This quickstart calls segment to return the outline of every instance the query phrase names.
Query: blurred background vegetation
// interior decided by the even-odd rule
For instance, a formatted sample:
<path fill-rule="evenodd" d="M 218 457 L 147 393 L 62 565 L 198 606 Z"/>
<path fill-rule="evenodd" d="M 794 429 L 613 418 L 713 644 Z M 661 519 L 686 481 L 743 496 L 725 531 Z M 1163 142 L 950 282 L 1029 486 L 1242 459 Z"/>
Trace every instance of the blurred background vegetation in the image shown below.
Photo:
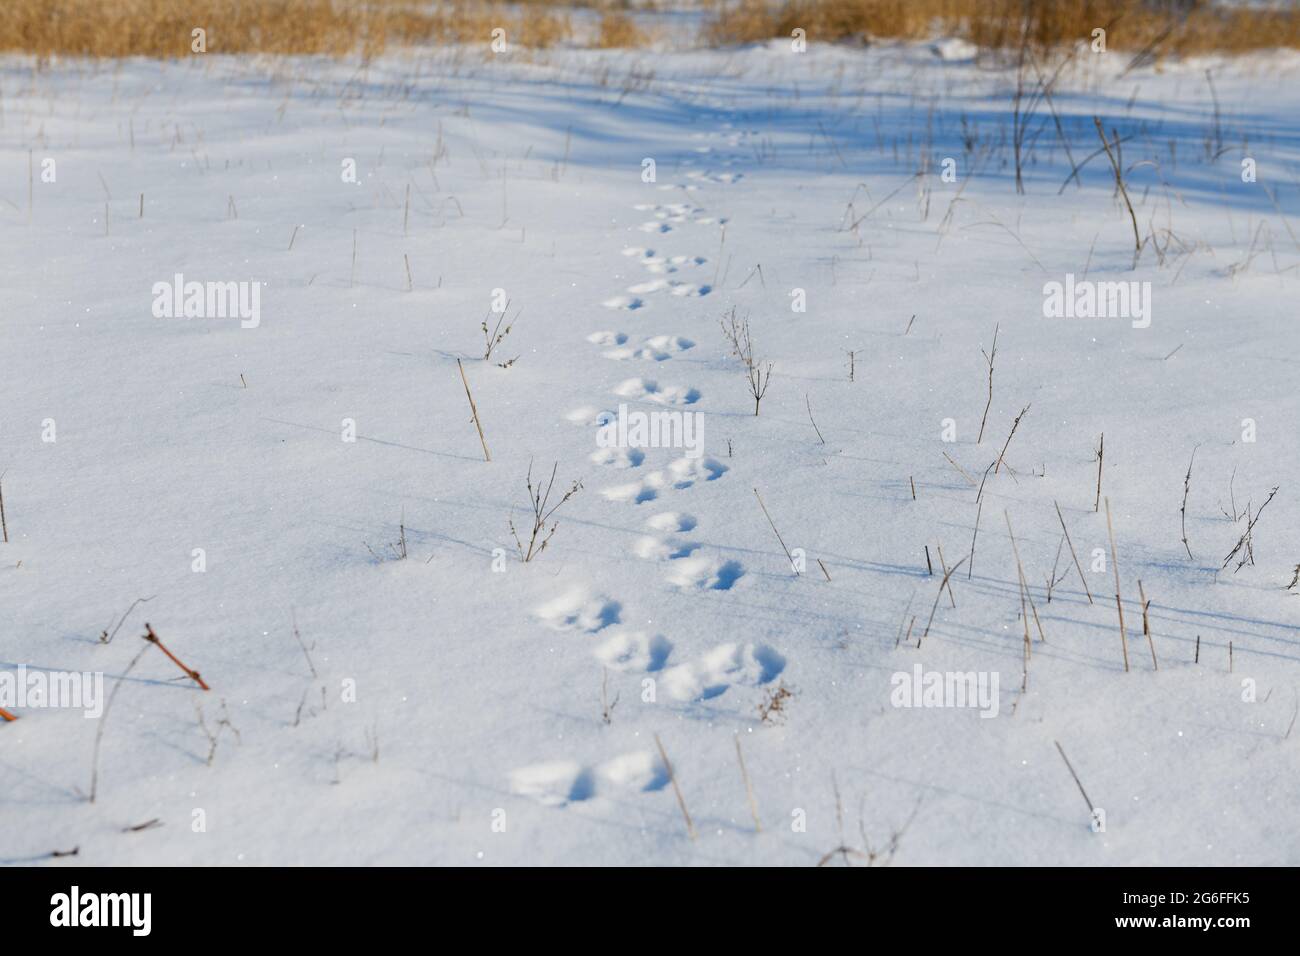
<path fill-rule="evenodd" d="M 870 42 L 874 40 L 959 36 L 986 50 L 1068 46 L 1089 41 L 1095 28 L 1106 29 L 1108 48 L 1166 55 L 1249 51 L 1273 47 L 1300 48 L 1300 2 L 1249 3 L 1208 0 L 564 0 L 521 0 L 508 4 L 474 0 L 6 0 L 0 13 L 0 50 L 52 55 L 180 57 L 191 54 L 192 30 L 204 29 L 206 53 L 375 54 L 390 46 L 462 43 L 488 44 L 493 28 L 504 28 L 510 43 L 532 48 L 572 45 L 585 47 L 714 46 L 766 41 L 803 28 L 809 41 Z"/>

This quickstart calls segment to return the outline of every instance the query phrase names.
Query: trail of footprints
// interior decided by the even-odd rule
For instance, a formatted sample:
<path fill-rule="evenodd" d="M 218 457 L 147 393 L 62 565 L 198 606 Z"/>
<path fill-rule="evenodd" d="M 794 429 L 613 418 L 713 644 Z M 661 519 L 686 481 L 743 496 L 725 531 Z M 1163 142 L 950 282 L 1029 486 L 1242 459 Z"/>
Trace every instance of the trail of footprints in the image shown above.
<path fill-rule="evenodd" d="M 632 550 L 641 557 L 668 564 L 667 581 L 686 590 L 728 590 L 744 575 L 742 564 L 696 553 L 698 545 L 662 535 L 662 531 L 687 531 L 694 527 L 694 519 L 671 512 L 650 518 L 650 530 L 661 533 L 642 536 Z M 665 491 L 688 489 L 700 481 L 714 481 L 727 471 L 727 467 L 711 457 L 682 457 L 635 480 L 608 486 L 600 492 L 608 500 L 639 505 L 658 500 Z M 626 290 L 636 296 L 664 290 L 679 296 L 707 295 L 711 287 L 665 277 L 705 264 L 703 256 L 663 255 L 650 248 L 628 247 L 622 253 L 633 258 L 656 277 Z M 668 335 L 651 336 L 634 345 L 626 333 L 603 330 L 588 337 L 588 342 L 605 348 L 604 356 L 616 360 L 644 359 L 662 363 L 695 345 L 689 339 Z M 672 407 L 688 407 L 700 401 L 700 391 L 688 386 L 662 384 L 653 378 L 629 377 L 613 390 L 616 397 Z M 681 223 L 724 224 L 727 220 L 711 218 L 696 204 L 686 202 L 665 204 L 637 204 L 633 209 L 655 216 L 640 227 L 644 231 L 665 234 Z M 645 453 L 638 449 L 600 448 L 590 457 L 596 463 L 622 469 L 637 469 L 644 463 Z M 570 421 L 603 427 L 615 419 L 614 411 L 583 408 L 570 413 Z M 740 178 L 740 174 L 704 174 L 692 169 L 687 178 L 726 183 Z M 741 133 L 729 132 L 726 141 L 731 148 L 740 146 Z M 637 309 L 642 301 L 636 297 L 617 307 Z M 712 154 L 712 146 L 695 146 L 696 154 Z M 692 190 L 693 184 L 660 188 Z M 681 528 L 668 527 L 680 521 L 689 523 Z"/>
<path fill-rule="evenodd" d="M 715 698 L 732 686 L 757 686 L 774 680 L 784 669 L 787 661 L 768 645 L 736 642 L 721 643 L 694 661 L 671 662 L 674 646 L 665 636 L 620 628 L 622 606 L 617 602 L 579 588 L 537 607 L 535 617 L 548 628 L 600 637 L 591 653 L 613 672 L 655 674 L 659 692 L 672 702 L 687 703 Z M 670 779 L 657 754 L 639 749 L 590 766 L 573 760 L 548 761 L 519 768 L 509 775 L 511 791 L 552 807 L 588 800 L 602 792 L 648 792 L 663 789 Z M 744 575 L 742 563 L 700 553 L 700 544 L 686 537 L 697 528 L 697 520 L 685 512 L 663 511 L 647 517 L 644 532 L 631 547 L 637 557 L 664 565 L 667 582 L 686 591 L 730 590 Z M 706 263 L 702 256 L 662 255 L 652 248 L 628 247 L 622 253 L 635 260 L 653 277 L 602 303 L 613 309 L 634 311 L 645 307 L 643 296 L 664 292 L 681 297 L 707 296 L 711 287 L 671 277 Z M 608 500 L 636 505 L 657 501 L 665 492 L 690 490 L 697 482 L 718 480 L 729 468 L 711 457 L 682 457 L 637 479 L 608 486 L 599 493 Z M 677 335 L 634 337 L 620 331 L 601 331 L 588 336 L 588 343 L 604 349 L 603 356 L 609 360 L 663 362 L 694 347 L 695 342 Z M 612 391 L 617 398 L 685 410 L 702 398 L 698 389 L 639 376 L 626 379 Z M 654 216 L 639 227 L 643 232 L 664 235 L 684 224 L 725 224 L 690 202 L 636 205 L 634 209 Z M 638 448 L 602 447 L 590 456 L 593 463 L 633 471 L 645 463 L 646 454 Z M 615 410 L 584 405 L 567 413 L 566 420 L 582 427 L 605 427 L 615 420 Z M 696 191 L 699 183 L 732 183 L 743 174 L 692 169 L 686 175 L 690 183 L 661 186 L 664 190 Z M 732 131 L 725 140 L 730 147 L 739 147 L 743 135 Z M 697 146 L 696 154 L 709 155 L 713 147 Z M 721 165 L 730 166 L 734 160 L 723 157 Z"/>
<path fill-rule="evenodd" d="M 772 681 L 785 669 L 786 661 L 777 651 L 766 645 L 734 642 L 722 643 L 693 661 L 671 663 L 673 643 L 661 635 L 620 628 L 621 604 L 579 588 L 564 594 L 536 608 L 535 615 L 545 625 L 557 631 L 575 631 L 600 638 L 592 653 L 609 671 L 655 675 L 659 693 L 673 702 L 686 703 L 716 698 L 733 686 L 757 686 Z M 604 792 L 648 792 L 662 789 L 668 782 L 668 772 L 655 752 L 637 749 L 592 766 L 566 759 L 535 763 L 512 771 L 509 776 L 510 791 L 551 807 L 584 801 Z M 662 533 L 687 532 L 696 526 L 693 517 L 675 513 L 665 513 L 652 517 L 647 524 L 651 529 Z"/>

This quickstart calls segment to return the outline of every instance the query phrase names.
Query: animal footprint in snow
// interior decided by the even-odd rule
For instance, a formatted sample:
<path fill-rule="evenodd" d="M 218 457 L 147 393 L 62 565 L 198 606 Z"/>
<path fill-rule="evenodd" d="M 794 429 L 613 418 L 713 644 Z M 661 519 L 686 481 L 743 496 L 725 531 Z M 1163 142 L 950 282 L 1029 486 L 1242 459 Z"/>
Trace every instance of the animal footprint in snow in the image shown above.
<path fill-rule="evenodd" d="M 672 462 L 666 471 L 655 471 L 648 474 L 640 481 L 602 489 L 601 494 L 608 500 L 640 504 L 657 499 L 660 491 L 669 487 L 680 490 L 690 488 L 697 480 L 714 481 L 728 470 L 726 466 L 711 458 L 681 458 Z"/>
<path fill-rule="evenodd" d="M 729 184 L 737 181 L 743 177 L 743 173 L 717 173 L 692 170 L 687 173 L 687 178 L 699 181 L 704 181 L 714 183 Z"/>
<path fill-rule="evenodd" d="M 668 467 L 668 480 L 675 489 L 683 489 L 691 487 L 697 480 L 714 481 L 728 470 L 727 466 L 711 458 L 692 458 L 684 457 L 674 460 Z"/>
<path fill-rule="evenodd" d="M 687 532 L 693 530 L 697 525 L 696 519 L 690 515 L 674 512 L 662 512 L 647 519 L 646 526 L 652 530 L 669 533 L 676 532 Z"/>
<path fill-rule="evenodd" d="M 649 751 L 636 751 L 616 757 L 593 768 L 568 760 L 545 762 L 517 769 L 508 775 L 511 793 L 531 798 L 546 806 L 563 806 L 569 803 L 584 801 L 596 796 L 598 784 L 619 789 L 646 792 L 659 790 L 669 782 L 668 774 L 659 758 Z"/>
<path fill-rule="evenodd" d="M 673 386 L 663 387 L 654 381 L 634 377 L 623 382 L 614 390 L 614 394 L 626 398 L 633 398 L 666 405 L 686 405 L 693 404 L 699 400 L 700 394 L 695 388 Z"/>
<path fill-rule="evenodd" d="M 672 643 L 661 635 L 648 636 L 642 632 L 619 632 L 609 636 L 595 649 L 594 654 L 606 667 L 616 671 L 642 671 L 653 672 L 662 669 L 672 650 Z"/>
<path fill-rule="evenodd" d="M 661 205 L 645 204 L 639 204 L 633 207 L 637 211 L 651 211 L 657 220 L 678 223 L 699 220 L 700 214 L 704 212 L 701 208 L 689 203 L 674 203 Z"/>
<path fill-rule="evenodd" d="M 602 426 L 617 418 L 617 412 L 612 410 L 603 410 L 590 406 L 582 406 L 565 414 L 566 420 L 577 425 L 588 426 L 594 425 Z"/>
<path fill-rule="evenodd" d="M 676 296 L 683 297 L 701 297 L 710 293 L 711 287 L 707 285 L 699 285 L 677 281 L 656 279 L 634 285 L 628 288 L 629 292 L 639 294 L 649 294 L 661 291 L 667 291 Z"/>
<path fill-rule="evenodd" d="M 593 596 L 584 589 L 578 588 L 551 600 L 535 610 L 536 617 L 549 627 L 556 630 L 579 630 L 590 633 L 595 633 L 608 626 L 619 622 L 621 607 L 619 603 L 600 596 Z"/>
<path fill-rule="evenodd" d="M 731 686 L 755 686 L 770 682 L 785 670 L 786 661 L 778 652 L 766 645 L 727 643 L 713 649 L 697 661 L 675 666 L 665 670 L 659 679 L 658 684 L 670 698 L 681 701 L 708 699 L 722 694 Z"/>
<path fill-rule="evenodd" d="M 648 294 L 663 290 L 669 286 L 669 281 L 661 279 L 656 279 L 628 287 L 628 291 L 637 294 Z"/>
<path fill-rule="evenodd" d="M 678 559 L 672 563 L 667 575 L 669 582 L 684 589 L 693 590 L 730 590 L 744 573 L 743 565 L 733 560 L 724 560 L 706 555 L 693 555 Z"/>
<path fill-rule="evenodd" d="M 636 541 L 633 546 L 633 552 L 639 557 L 649 560 L 659 560 L 680 559 L 688 556 L 700 546 L 696 544 L 675 539 L 662 538 L 651 536 L 643 536 Z"/>
<path fill-rule="evenodd" d="M 615 757 L 596 768 L 596 773 L 602 783 L 625 789 L 643 792 L 652 792 L 662 789 L 669 781 L 668 773 L 659 757 L 650 751 L 637 751 Z"/>
<path fill-rule="evenodd" d="M 624 448 L 610 447 L 599 449 L 589 456 L 590 460 L 597 464 L 623 469 L 639 467 L 643 462 L 646 455 L 641 450 L 634 448 Z"/>
<path fill-rule="evenodd" d="M 610 331 L 598 331 L 587 336 L 587 341 L 598 346 L 620 346 L 624 344 L 628 341 L 628 337 L 625 333 Z"/>
<path fill-rule="evenodd" d="M 671 358 L 673 354 L 692 348 L 694 344 L 691 340 L 676 336 L 655 336 L 646 339 L 639 347 L 625 346 L 602 353 L 605 357 L 616 360 L 645 359 L 656 361 L 664 361 Z"/>
<path fill-rule="evenodd" d="M 663 479 L 662 473 L 654 472 L 639 481 L 610 487 L 601 490 L 601 495 L 608 500 L 612 501 L 639 504 L 655 500 L 658 496 L 658 489 L 662 487 Z"/>
<path fill-rule="evenodd" d="M 633 552 L 644 559 L 658 561 L 679 560 L 689 557 L 700 546 L 696 543 L 685 541 L 679 538 L 646 535 L 638 539 L 633 546 Z M 671 512 L 666 512 L 651 517 L 646 523 L 647 527 L 654 531 L 669 533 L 691 531 L 696 525 L 695 519 L 689 516 Z"/>
<path fill-rule="evenodd" d="M 603 305 L 608 308 L 631 311 L 639 309 L 643 307 L 644 303 L 641 299 L 630 296 L 617 296 L 603 302 Z"/>
<path fill-rule="evenodd" d="M 658 256 L 653 250 L 639 247 L 628 247 L 623 250 L 623 254 L 634 258 L 645 268 L 650 272 L 659 274 L 674 273 L 683 267 L 703 265 L 708 261 L 702 256 L 679 255 L 668 257 Z"/>
<path fill-rule="evenodd" d="M 674 203 L 663 205 L 640 204 L 634 207 L 638 211 L 652 211 L 655 219 L 640 226 L 641 231 L 656 233 L 665 233 L 673 230 L 671 223 L 711 224 L 715 222 L 714 218 L 703 215 L 704 210 L 689 203 Z M 718 223 L 725 223 L 726 219 L 718 219 Z"/>
<path fill-rule="evenodd" d="M 516 794 L 532 798 L 546 806 L 562 806 L 568 803 L 586 800 L 595 795 L 595 780 L 591 769 L 584 767 L 575 761 L 553 761 L 533 765 L 513 771 L 510 775 L 510 791 Z"/>

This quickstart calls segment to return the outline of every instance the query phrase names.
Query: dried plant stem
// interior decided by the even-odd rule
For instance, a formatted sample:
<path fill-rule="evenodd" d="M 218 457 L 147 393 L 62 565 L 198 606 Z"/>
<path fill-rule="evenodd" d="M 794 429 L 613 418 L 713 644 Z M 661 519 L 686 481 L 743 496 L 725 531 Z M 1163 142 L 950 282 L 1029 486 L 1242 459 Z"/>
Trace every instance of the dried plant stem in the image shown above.
<path fill-rule="evenodd" d="M 1065 544 L 1064 535 L 1058 543 L 1058 548 L 1052 569 L 1047 578 L 1047 582 L 1046 601 L 1050 605 L 1052 596 L 1052 592 L 1055 586 L 1059 581 L 1056 574 L 1059 564 L 1060 556 Z"/>
<path fill-rule="evenodd" d="M 995 465 L 994 474 L 998 474 L 1006 452 L 1022 418 L 1031 407 L 1027 404 L 1017 416 L 1014 422 L 1011 430 Z"/>
<path fill-rule="evenodd" d="M 940 585 L 939 591 L 937 592 L 927 624 L 922 635 L 918 640 L 918 649 L 921 642 L 928 634 L 940 599 L 944 590 L 948 585 L 949 577 L 968 559 L 964 558 L 947 571 Z"/>
<path fill-rule="evenodd" d="M 318 674 L 308 649 L 300 634 L 296 621 L 296 612 L 291 609 L 291 617 L 292 633 L 301 650 L 304 655 L 313 679 L 318 678 Z"/>
<path fill-rule="evenodd" d="M 1098 466 L 1096 488 L 1096 495 L 1094 505 L 1094 512 L 1099 511 L 1101 482 L 1102 478 L 1102 469 L 1104 454 L 1104 432 L 1101 434 L 1099 446 L 1097 450 L 1097 460 Z"/>
<path fill-rule="evenodd" d="M 763 363 L 755 358 L 748 316 L 742 320 L 737 320 L 734 307 L 720 323 L 724 336 L 731 346 L 733 354 L 739 359 L 744 366 L 750 391 L 755 403 L 755 417 L 759 414 L 760 403 L 770 383 L 773 366 L 772 362 Z M 761 265 L 758 270 L 761 277 Z"/>
<path fill-rule="evenodd" d="M 485 456 L 485 461 L 491 462 L 490 453 L 487 446 L 479 417 L 461 361 L 457 358 L 457 363 L 458 367 L 471 409 L 473 420 L 476 427 Z"/>
<path fill-rule="evenodd" d="M 1070 549 L 1073 561 L 1090 604 L 1094 603 L 1092 596 L 1073 545 L 1071 540 L 1058 503 L 1054 499 L 1054 504 L 1064 533 L 1066 541 Z"/>
<path fill-rule="evenodd" d="M 548 530 L 546 525 L 556 511 L 575 495 L 582 487 L 581 480 L 575 480 L 571 486 L 554 506 L 548 506 L 558 468 L 558 460 L 553 465 L 552 473 L 544 490 L 540 483 L 534 487 L 531 480 L 531 469 L 532 463 L 530 459 L 526 482 L 533 519 L 528 548 L 525 549 L 511 518 L 509 525 L 511 532 L 515 539 L 521 560 L 526 563 L 543 553 L 558 527 L 558 522 L 553 522 Z"/>
<path fill-rule="evenodd" d="M 983 415 L 977 440 L 977 444 L 981 443 L 993 394 L 993 381 L 994 365 L 997 349 L 997 340 L 1000 324 L 995 324 L 995 334 L 990 352 L 983 352 L 988 368 L 988 397 Z"/>
<path fill-rule="evenodd" d="M 191 679 L 197 683 L 204 691 L 209 691 L 210 687 L 205 683 L 198 672 L 189 668 L 174 655 L 161 641 L 153 630 L 150 624 L 145 622 L 146 632 L 143 639 L 155 645 Z"/>
<path fill-rule="evenodd" d="M 1147 640 L 1153 663 L 1153 670 L 1158 671 L 1158 662 L 1154 648 L 1153 637 L 1149 624 L 1149 613 L 1150 601 L 1146 599 L 1144 590 L 1141 579 L 1138 579 L 1139 593 L 1142 606 L 1143 633 Z"/>
<path fill-rule="evenodd" d="M 1197 448 L 1195 446 L 1189 461 L 1189 466 L 1185 477 L 1184 490 L 1184 494 L 1180 510 L 1181 520 L 1182 542 L 1188 554 L 1189 560 L 1195 560 L 1189 546 L 1186 530 L 1186 516 L 1187 502 L 1190 486 L 1190 478 Z"/>
<path fill-rule="evenodd" d="M 968 581 L 970 581 L 973 569 L 973 562 L 976 546 L 976 544 L 982 511 L 982 501 L 977 501 L 977 516 L 972 538 L 971 547 L 969 556 L 968 575 Z"/>
<path fill-rule="evenodd" d="M 1008 512 L 1004 509 L 1004 517 L 1006 521 L 1015 559 L 1017 566 L 1020 586 L 1023 597 L 1027 599 L 1041 640 L 1045 642 L 1045 635 L 1038 616 L 1036 610 L 1023 568 L 1016 541 L 1012 530 Z"/>
<path fill-rule="evenodd" d="M 101 633 L 100 639 L 101 643 L 111 643 L 116 634 L 132 611 L 141 603 L 146 603 L 156 597 L 155 596 L 137 598 L 124 613 L 111 633 L 105 630 Z"/>
<path fill-rule="evenodd" d="M 1094 122 L 1107 156 L 1110 161 L 1115 178 L 1117 187 L 1121 194 L 1131 219 L 1135 242 L 1135 254 L 1134 265 L 1136 266 L 1138 256 L 1140 256 L 1141 246 L 1140 232 L 1137 223 L 1135 213 L 1124 183 L 1121 168 L 1107 141 L 1100 119 L 1094 115 Z M 1119 137 L 1115 132 L 1115 142 L 1118 149 Z"/>
<path fill-rule="evenodd" d="M 773 531 L 786 554 L 791 567 L 795 574 L 799 577 L 800 573 L 789 550 L 786 546 L 777 529 L 756 488 L 753 489 L 759 504 Z"/>
<path fill-rule="evenodd" d="M 1087 805 L 1090 818 L 1094 812 L 1095 808 L 1091 800 L 1088 796 L 1077 774 L 1065 754 L 1059 742 L 1054 741 L 1056 747 Z"/>
<path fill-rule="evenodd" d="M 1248 563 L 1254 565 L 1253 550 L 1253 529 L 1268 504 L 1272 501 L 1278 490 L 1278 486 L 1275 486 L 1259 509 L 1255 513 L 1254 518 L 1249 515 L 1250 507 L 1249 502 L 1246 511 L 1248 522 L 1246 530 L 1232 550 L 1226 557 L 1220 570 L 1225 569 L 1232 559 L 1244 548 L 1245 552 L 1233 572 L 1238 571 Z"/>
<path fill-rule="evenodd" d="M 897 648 L 902 641 L 903 637 L 903 622 L 907 620 L 909 612 L 915 597 L 915 590 L 909 598 L 909 601 L 899 625 L 898 631 L 896 637 L 895 647 Z M 907 632 L 910 640 L 910 625 Z"/>
<path fill-rule="evenodd" d="M 2 476 L 0 476 L 0 529 L 3 533 L 3 542 L 8 544 L 7 523 L 4 508 L 2 484 Z"/>
<path fill-rule="evenodd" d="M 734 738 L 738 761 L 744 784 L 751 815 L 755 824 L 756 832 L 761 832 L 762 828 L 754 793 L 743 757 L 739 735 Z"/>
<path fill-rule="evenodd" d="M 103 735 L 109 713 L 118 691 L 125 680 L 152 645 L 147 643 L 132 659 L 121 675 L 117 679 L 105 703 L 104 709 L 97 726 L 92 759 L 92 775 L 88 801 L 93 804 L 96 798 L 99 767 L 99 759 Z"/>
<path fill-rule="evenodd" d="M 1105 500 L 1107 511 L 1107 524 L 1112 560 L 1112 566 L 1115 578 L 1115 596 L 1121 637 L 1125 671 L 1130 671 L 1126 633 L 1124 622 L 1122 602 L 1120 592 L 1120 582 L 1117 561 L 1117 557 L 1108 497 Z"/>
<path fill-rule="evenodd" d="M 806 392 L 805 399 L 811 425 L 812 424 L 822 445 L 826 445 L 825 441 L 812 415 L 809 397 Z"/>
<path fill-rule="evenodd" d="M 943 452 L 944 456 L 948 461 L 971 486 L 976 486 L 978 483 L 946 452 Z"/>
<path fill-rule="evenodd" d="M 943 554 L 941 544 L 937 544 L 937 552 L 940 559 L 941 567 L 944 572 L 944 581 L 947 582 L 947 588 L 950 598 L 951 607 L 955 610 L 955 596 L 952 590 L 949 578 L 948 568 Z"/>
<path fill-rule="evenodd" d="M 672 786 L 680 809 L 685 821 L 689 837 L 693 842 L 698 838 L 690 815 L 688 811 L 673 768 L 657 732 L 654 736 L 655 742 Z"/>

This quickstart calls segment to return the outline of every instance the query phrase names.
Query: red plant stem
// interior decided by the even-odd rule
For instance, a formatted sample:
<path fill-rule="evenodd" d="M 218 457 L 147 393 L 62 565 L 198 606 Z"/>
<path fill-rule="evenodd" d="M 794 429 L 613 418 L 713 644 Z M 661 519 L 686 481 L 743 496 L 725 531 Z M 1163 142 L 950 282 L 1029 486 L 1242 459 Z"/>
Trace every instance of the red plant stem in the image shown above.
<path fill-rule="evenodd" d="M 189 677 L 193 680 L 205 691 L 209 691 L 210 687 L 204 682 L 198 672 L 187 667 L 164 645 L 155 633 L 150 625 L 146 622 L 145 626 L 147 632 L 144 639 L 154 644 Z"/>

